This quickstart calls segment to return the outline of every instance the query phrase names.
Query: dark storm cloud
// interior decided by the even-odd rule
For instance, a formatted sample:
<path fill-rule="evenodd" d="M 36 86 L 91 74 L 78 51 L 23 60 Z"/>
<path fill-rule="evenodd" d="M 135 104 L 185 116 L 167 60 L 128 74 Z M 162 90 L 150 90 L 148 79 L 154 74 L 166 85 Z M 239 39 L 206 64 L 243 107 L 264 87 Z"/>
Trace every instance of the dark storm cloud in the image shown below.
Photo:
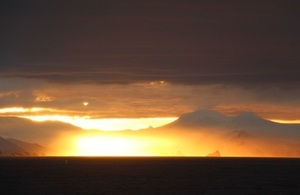
<path fill-rule="evenodd" d="M 281 1 L 145 1 L 66 1 L 62 0 L 42 1 L 22 1 L 9 0 L 1 2 L 0 15 L 1 19 L 0 70 L 0 77 L 15 77 L 36 78 L 59 82 L 126 83 L 160 80 L 183 84 L 222 83 L 291 83 L 298 85 L 300 78 L 300 59 L 299 55 L 300 33 L 300 3 L 291 0 Z"/>

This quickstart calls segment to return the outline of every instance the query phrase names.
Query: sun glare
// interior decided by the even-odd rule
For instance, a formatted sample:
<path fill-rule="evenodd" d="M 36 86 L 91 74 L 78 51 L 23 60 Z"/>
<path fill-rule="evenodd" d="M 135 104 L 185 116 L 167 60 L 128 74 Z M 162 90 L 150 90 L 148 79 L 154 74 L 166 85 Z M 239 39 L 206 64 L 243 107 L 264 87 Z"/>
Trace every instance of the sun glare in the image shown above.
<path fill-rule="evenodd" d="M 143 156 L 148 155 L 138 149 L 142 147 L 143 143 L 137 140 L 129 139 L 130 138 L 116 137 L 111 137 L 107 136 L 103 137 L 97 137 L 85 137 L 79 138 L 76 142 L 76 156 Z"/>

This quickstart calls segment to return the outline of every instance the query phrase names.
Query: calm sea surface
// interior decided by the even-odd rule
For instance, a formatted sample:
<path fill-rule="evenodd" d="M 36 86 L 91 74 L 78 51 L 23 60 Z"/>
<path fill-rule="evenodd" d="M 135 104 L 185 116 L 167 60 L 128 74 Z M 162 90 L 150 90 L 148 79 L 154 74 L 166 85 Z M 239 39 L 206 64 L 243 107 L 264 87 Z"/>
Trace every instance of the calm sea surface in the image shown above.
<path fill-rule="evenodd" d="M 0 194 L 116 194 L 300 194 L 300 159 L 253 158 L 158 158 L 154 157 L 134 158 L 99 157 L 94 158 L 84 157 L 40 157 L 38 158 L 0 158 Z"/>

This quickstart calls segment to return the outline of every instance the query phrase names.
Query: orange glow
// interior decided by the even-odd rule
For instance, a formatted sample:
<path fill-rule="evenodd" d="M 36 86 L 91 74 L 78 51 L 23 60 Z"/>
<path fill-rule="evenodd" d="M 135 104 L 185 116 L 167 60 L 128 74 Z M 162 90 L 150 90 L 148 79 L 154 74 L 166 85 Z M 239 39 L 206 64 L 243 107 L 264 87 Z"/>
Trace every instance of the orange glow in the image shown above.
<path fill-rule="evenodd" d="M 271 119 L 269 120 L 277 123 L 290 124 L 300 124 L 300 120 L 281 120 L 275 119 Z"/>
<path fill-rule="evenodd" d="M 45 108 L 35 107 L 31 108 L 15 107 L 11 107 L 7 108 L 1 108 L 0 111 L 1 114 L 12 113 L 24 113 L 31 112 L 31 113 L 43 111 L 52 111 L 54 110 L 49 108 Z"/>
<path fill-rule="evenodd" d="M 94 119 L 88 116 L 75 116 L 53 115 L 41 115 L 39 116 L 21 116 L 22 118 L 26 118 L 35 121 L 40 121 L 38 122 L 47 121 L 59 121 L 69 123 L 75 126 L 88 130 L 94 129 L 97 130 L 105 130 L 109 131 L 124 130 L 128 129 L 133 130 L 135 130 L 147 128 L 150 126 L 154 127 L 158 127 L 169 123 L 177 119 L 177 118 L 173 117 L 167 118 L 114 118 L 98 119 Z"/>
<path fill-rule="evenodd" d="M 151 118 L 92 118 L 92 116 L 74 115 L 69 115 L 70 111 L 51 109 L 53 108 L 34 107 L 30 108 L 18 107 L 10 107 L 6 108 L 0 108 L 0 112 L 1 116 L 10 116 L 24 118 L 39 122 L 48 121 L 58 121 L 71 124 L 86 130 L 104 130 L 108 131 L 125 130 L 135 130 L 144 129 L 150 127 L 158 127 L 172 122 L 177 119 L 177 117 Z M 81 104 L 86 107 L 90 103 L 85 101 Z"/>
<path fill-rule="evenodd" d="M 79 156 L 143 156 L 147 155 L 146 153 L 140 150 L 144 144 L 143 142 L 136 140 L 128 138 L 120 137 L 104 136 L 91 136 L 89 137 L 83 137 L 78 139 L 76 143 L 76 150 L 74 155 Z"/>
<path fill-rule="evenodd" d="M 105 134 L 90 134 L 78 136 L 74 139 L 73 143 L 74 145 L 72 150 L 69 150 L 69 155 L 80 156 L 175 156 L 182 155 L 173 151 L 176 144 L 176 140 L 170 139 L 165 137 L 161 137 L 142 135 L 135 135 L 124 132 L 112 133 L 114 132 L 108 132 Z"/>

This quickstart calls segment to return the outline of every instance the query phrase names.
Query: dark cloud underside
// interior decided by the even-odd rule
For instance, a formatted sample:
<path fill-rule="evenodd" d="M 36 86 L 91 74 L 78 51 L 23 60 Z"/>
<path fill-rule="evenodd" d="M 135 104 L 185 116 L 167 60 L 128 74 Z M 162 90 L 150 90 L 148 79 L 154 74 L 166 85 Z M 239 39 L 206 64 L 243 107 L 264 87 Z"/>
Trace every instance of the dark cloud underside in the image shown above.
<path fill-rule="evenodd" d="M 0 7 L 1 26 L 0 39 L 0 77 L 15 77 L 38 78 L 51 81 L 66 82 L 119 83 L 126 83 L 157 80 L 165 80 L 170 82 L 186 84 L 215 83 L 300 83 L 300 59 L 299 55 L 300 47 L 300 2 L 291 0 L 283 1 L 155 1 L 68 1 L 61 0 L 43 1 L 22 1 L 9 0 L 1 2 Z"/>

